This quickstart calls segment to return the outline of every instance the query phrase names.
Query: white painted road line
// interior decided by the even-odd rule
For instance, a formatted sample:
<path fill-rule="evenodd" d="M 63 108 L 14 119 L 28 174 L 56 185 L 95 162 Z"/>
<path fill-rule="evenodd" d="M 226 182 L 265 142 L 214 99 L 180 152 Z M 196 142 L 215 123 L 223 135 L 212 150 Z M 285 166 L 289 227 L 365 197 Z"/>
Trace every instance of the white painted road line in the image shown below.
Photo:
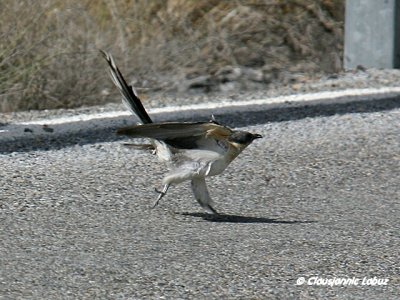
<path fill-rule="evenodd" d="M 258 99 L 245 101 L 232 101 L 208 102 L 199 104 L 182 106 L 175 106 L 149 109 L 149 114 L 169 113 L 182 111 L 192 111 L 210 109 L 219 109 L 229 107 L 241 107 L 259 105 L 295 103 L 299 103 L 317 101 L 321 102 L 328 101 L 333 101 L 345 97 L 352 97 L 360 100 L 364 97 L 385 98 L 389 96 L 393 96 L 400 95 L 400 87 L 382 87 L 384 88 L 351 89 L 336 91 L 329 91 L 305 94 L 288 95 L 271 98 Z M 132 115 L 128 110 L 124 111 L 107 112 L 94 114 L 83 114 L 74 116 L 62 117 L 54 119 L 44 119 L 32 121 L 16 123 L 22 125 L 40 125 L 44 124 L 51 125 L 87 121 L 97 119 L 101 119 L 114 118 Z"/>

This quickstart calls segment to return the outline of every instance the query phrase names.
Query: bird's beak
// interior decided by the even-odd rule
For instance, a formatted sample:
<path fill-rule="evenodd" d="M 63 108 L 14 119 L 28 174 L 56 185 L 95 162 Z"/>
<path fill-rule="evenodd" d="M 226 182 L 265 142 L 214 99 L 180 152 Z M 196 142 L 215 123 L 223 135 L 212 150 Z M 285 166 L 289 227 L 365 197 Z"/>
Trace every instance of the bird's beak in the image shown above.
<path fill-rule="evenodd" d="M 264 137 L 262 135 L 258 134 L 253 134 L 254 139 L 258 139 Z"/>

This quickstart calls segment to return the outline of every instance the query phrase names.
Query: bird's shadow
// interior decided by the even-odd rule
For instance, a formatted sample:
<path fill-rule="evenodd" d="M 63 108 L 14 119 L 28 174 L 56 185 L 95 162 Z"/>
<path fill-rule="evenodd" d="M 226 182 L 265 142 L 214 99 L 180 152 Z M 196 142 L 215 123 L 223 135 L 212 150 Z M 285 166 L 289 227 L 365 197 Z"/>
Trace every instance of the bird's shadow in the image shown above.
<path fill-rule="evenodd" d="M 181 212 L 176 214 L 184 216 L 189 216 L 194 217 L 201 218 L 206 221 L 212 222 L 229 223 L 254 223 L 277 224 L 300 224 L 313 223 L 317 221 L 313 221 L 285 220 L 274 219 L 272 218 L 258 217 L 246 216 L 226 214 L 219 214 L 199 213 Z"/>

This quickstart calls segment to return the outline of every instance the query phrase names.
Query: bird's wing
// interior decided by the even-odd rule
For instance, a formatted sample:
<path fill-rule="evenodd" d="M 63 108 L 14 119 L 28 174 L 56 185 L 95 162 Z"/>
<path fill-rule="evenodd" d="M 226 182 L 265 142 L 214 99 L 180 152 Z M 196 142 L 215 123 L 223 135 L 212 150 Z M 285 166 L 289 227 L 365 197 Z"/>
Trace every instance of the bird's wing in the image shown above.
<path fill-rule="evenodd" d="M 122 128 L 117 130 L 117 134 L 127 135 L 133 137 L 145 137 L 163 141 L 172 146 L 178 148 L 190 149 L 199 147 L 201 145 L 207 147 L 207 142 L 210 141 L 210 143 L 215 142 L 215 140 L 221 140 L 228 137 L 233 132 L 230 128 L 211 122 L 196 122 L 192 123 L 188 122 L 168 122 L 166 123 L 156 123 L 140 125 Z"/>

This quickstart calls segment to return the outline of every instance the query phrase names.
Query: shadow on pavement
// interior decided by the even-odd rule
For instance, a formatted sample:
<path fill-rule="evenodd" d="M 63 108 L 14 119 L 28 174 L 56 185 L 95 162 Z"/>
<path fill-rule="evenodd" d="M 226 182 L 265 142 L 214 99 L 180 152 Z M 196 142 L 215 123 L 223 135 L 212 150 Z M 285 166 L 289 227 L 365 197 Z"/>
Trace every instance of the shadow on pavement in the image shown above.
<path fill-rule="evenodd" d="M 181 121 L 188 122 L 209 120 L 209 116 L 213 114 L 219 122 L 233 128 L 275 122 L 297 120 L 309 117 L 318 117 L 356 113 L 368 113 L 395 109 L 400 107 L 400 96 L 383 99 L 358 100 L 341 103 L 325 103 L 289 104 L 275 107 L 268 105 L 253 105 L 237 108 L 225 108 L 214 110 L 202 110 L 172 113 L 153 116 L 156 122 L 172 121 Z M 35 125 L 22 125 L 14 124 L 16 135 L 9 138 L 0 140 L 0 153 L 21 152 L 25 151 L 59 149 L 69 146 L 123 140 L 124 138 L 115 134 L 116 128 L 135 124 L 136 119 L 128 116 L 109 119 L 101 119 L 49 126 Z M 44 130 L 46 135 L 37 136 L 36 133 L 43 133 Z"/>
<path fill-rule="evenodd" d="M 229 223 L 255 223 L 278 224 L 301 224 L 314 223 L 317 221 L 301 221 L 295 220 L 289 221 L 269 218 L 259 217 L 245 216 L 225 214 L 219 214 L 197 213 L 183 212 L 181 213 L 175 213 L 184 216 L 190 216 L 194 217 L 201 218 L 206 221 L 214 222 Z"/>

